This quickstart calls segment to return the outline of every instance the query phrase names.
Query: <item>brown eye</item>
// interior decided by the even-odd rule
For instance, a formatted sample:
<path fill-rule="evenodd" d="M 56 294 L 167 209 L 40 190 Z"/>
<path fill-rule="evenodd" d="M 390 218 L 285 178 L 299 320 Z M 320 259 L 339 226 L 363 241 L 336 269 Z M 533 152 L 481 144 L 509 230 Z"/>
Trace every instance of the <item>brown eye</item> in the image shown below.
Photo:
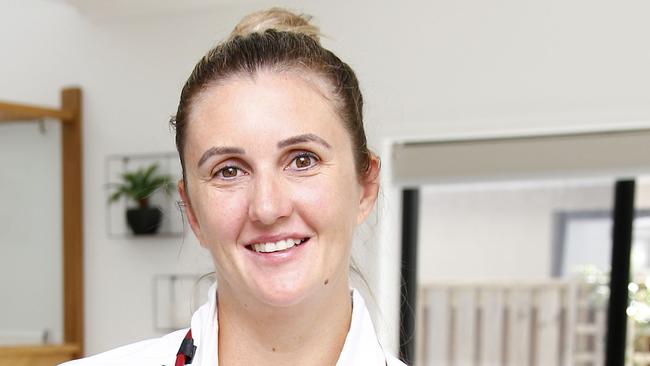
<path fill-rule="evenodd" d="M 233 167 L 228 167 L 223 170 L 222 175 L 227 178 L 230 177 L 235 177 L 237 174 L 237 169 Z"/>
<path fill-rule="evenodd" d="M 297 168 L 306 168 L 310 166 L 311 164 L 311 157 L 307 156 L 300 156 L 296 158 L 296 164 Z"/>
<path fill-rule="evenodd" d="M 290 165 L 294 170 L 307 170 L 312 168 L 318 163 L 318 159 L 315 155 L 308 153 L 303 153 L 294 157 Z"/>
<path fill-rule="evenodd" d="M 222 178 L 235 178 L 237 177 L 240 170 L 239 168 L 231 166 L 227 167 L 225 167 L 221 169 L 217 172 L 216 176 L 220 176 Z"/>

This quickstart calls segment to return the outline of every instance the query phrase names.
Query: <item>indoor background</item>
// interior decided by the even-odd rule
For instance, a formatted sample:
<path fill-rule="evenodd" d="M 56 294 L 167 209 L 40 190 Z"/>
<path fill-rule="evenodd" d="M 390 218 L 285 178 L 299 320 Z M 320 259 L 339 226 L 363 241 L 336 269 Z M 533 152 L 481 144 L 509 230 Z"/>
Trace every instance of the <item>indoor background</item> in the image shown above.
<path fill-rule="evenodd" d="M 321 42 L 350 64 L 359 77 L 365 99 L 365 122 L 370 146 L 384 159 L 384 186 L 376 214 L 360 231 L 356 256 L 370 285 L 377 326 L 385 346 L 395 352 L 399 350 L 401 177 L 392 177 L 392 148 L 404 142 L 460 140 L 650 128 L 650 2 L 642 0 L 576 0 L 344 1 L 193 0 L 189 1 L 119 0 L 0 0 L 0 100 L 59 106 L 59 90 L 66 85 L 79 86 L 83 92 L 83 165 L 85 354 L 94 354 L 120 345 L 166 333 L 153 311 L 159 301 L 158 280 L 209 273 L 213 263 L 178 217 L 169 218 L 172 234 L 146 238 L 129 236 L 114 228 L 116 217 L 107 201 L 112 164 L 125 157 L 160 157 L 176 175 L 177 162 L 168 155 L 176 150 L 168 119 L 175 113 L 182 86 L 194 65 L 207 49 L 226 37 L 243 14 L 277 5 L 313 15 L 325 36 Z M 550 213 L 555 203 L 568 200 L 532 183 L 514 185 L 527 191 L 519 201 L 515 193 L 498 185 L 472 186 L 482 179 L 471 179 L 470 186 L 431 188 L 434 179 L 408 183 L 425 187 L 421 191 L 421 220 L 432 220 L 439 225 L 421 225 L 418 275 L 422 282 L 493 280 L 537 280 L 549 277 L 553 260 Z M 46 121 L 27 126 L 9 126 L 0 133 L 1 248 L 0 263 L 2 275 L 2 295 L 21 293 L 21 302 L 1 301 L 0 339 L 15 336 L 29 344 L 45 323 L 53 340 L 61 340 L 60 250 L 44 243 L 60 238 L 58 215 L 61 198 L 51 193 L 60 191 L 57 124 Z M 471 239 L 461 239 L 455 247 L 429 238 L 448 238 L 467 230 L 481 231 L 482 218 L 494 218 L 493 205 L 514 202 L 500 219 L 539 241 L 502 242 L 498 249 L 471 251 Z M 594 179 L 566 185 L 580 196 L 569 205 L 577 210 L 611 208 L 613 186 L 600 173 Z M 536 233 L 513 221 L 532 207 L 545 221 L 544 232 Z M 20 311 L 43 314 L 33 325 L 18 323 Z M 506 199 L 495 199 L 494 191 L 505 191 Z M 428 162 L 425 157 L 410 161 L 415 166 Z M 15 193 L 19 186 L 29 194 Z M 494 242 L 505 233 L 495 232 Z"/>

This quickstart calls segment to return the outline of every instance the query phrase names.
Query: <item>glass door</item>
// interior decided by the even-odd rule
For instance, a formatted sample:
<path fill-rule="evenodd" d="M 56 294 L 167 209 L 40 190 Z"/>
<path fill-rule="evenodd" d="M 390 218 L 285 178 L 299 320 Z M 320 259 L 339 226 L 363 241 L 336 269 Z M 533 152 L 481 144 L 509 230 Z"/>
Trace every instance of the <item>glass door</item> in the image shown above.
<path fill-rule="evenodd" d="M 62 245 L 61 126 L 59 122 L 47 120 L 39 122 L 0 123 L 0 200 L 2 204 L 0 211 L 0 290 L 3 295 L 0 314 L 0 346 L 63 344 L 63 270 Z"/>

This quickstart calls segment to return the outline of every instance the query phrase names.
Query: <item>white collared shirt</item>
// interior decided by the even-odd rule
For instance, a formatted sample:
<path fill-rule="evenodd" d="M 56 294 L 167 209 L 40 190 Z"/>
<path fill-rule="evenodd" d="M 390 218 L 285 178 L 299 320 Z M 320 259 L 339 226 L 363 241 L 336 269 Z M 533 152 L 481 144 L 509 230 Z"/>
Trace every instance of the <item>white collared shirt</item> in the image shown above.
<path fill-rule="evenodd" d="M 375 330 L 364 300 L 358 290 L 352 290 L 353 302 L 353 308 L 350 328 L 336 366 L 405 366 L 402 362 L 384 351 L 376 335 Z M 60 366 L 106 366 L 110 365 L 131 366 L 174 366 L 179 347 L 188 330 L 183 329 L 158 338 L 143 341 L 128 345 L 90 357 L 66 363 Z M 216 283 L 210 289 L 208 301 L 193 314 L 191 322 L 192 335 L 197 349 L 191 364 L 193 366 L 218 366 L 218 331 L 216 291 Z"/>

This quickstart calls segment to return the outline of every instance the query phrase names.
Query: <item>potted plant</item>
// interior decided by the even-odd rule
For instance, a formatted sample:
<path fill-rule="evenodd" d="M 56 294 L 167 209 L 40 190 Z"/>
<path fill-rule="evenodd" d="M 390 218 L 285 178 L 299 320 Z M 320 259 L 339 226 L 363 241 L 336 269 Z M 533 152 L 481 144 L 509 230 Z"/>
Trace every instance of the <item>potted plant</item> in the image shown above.
<path fill-rule="evenodd" d="M 109 198 L 110 203 L 114 202 L 124 196 L 137 204 L 137 207 L 128 208 L 126 213 L 127 223 L 135 235 L 143 235 L 156 233 L 160 225 L 162 218 L 162 212 L 159 207 L 150 206 L 149 198 L 156 190 L 161 190 L 168 195 L 171 193 L 172 181 L 172 176 L 157 173 L 158 166 L 155 162 L 149 166 L 126 172 L 121 175 L 122 182 L 115 185 L 114 191 Z"/>

